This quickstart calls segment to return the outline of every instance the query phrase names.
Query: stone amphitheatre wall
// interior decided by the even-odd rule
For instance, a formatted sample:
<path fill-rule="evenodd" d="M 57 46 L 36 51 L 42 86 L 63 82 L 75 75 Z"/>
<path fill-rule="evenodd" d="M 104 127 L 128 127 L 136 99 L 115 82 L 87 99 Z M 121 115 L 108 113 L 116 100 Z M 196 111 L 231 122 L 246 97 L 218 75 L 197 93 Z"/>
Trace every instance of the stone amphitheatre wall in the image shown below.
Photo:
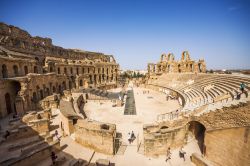
<path fill-rule="evenodd" d="M 196 122 L 201 125 L 205 127 L 204 138 L 204 143 L 205 147 L 204 152 L 205 157 L 203 162 L 207 159 L 213 162 L 217 165 L 249 165 L 250 148 L 249 144 L 250 136 L 250 113 L 249 111 L 250 107 L 250 103 L 249 102 L 245 103 L 241 103 L 237 105 L 209 112 L 204 114 L 200 116 L 193 116 L 187 117 L 183 116 L 182 118 L 172 121 L 168 121 L 156 124 L 144 126 L 144 147 L 146 155 L 156 155 L 165 154 L 168 147 L 176 148 L 187 143 L 190 134 L 195 134 L 197 131 L 190 130 L 190 126 L 191 122 Z M 196 126 L 197 128 L 193 130 L 199 129 L 199 126 Z"/>
<path fill-rule="evenodd" d="M 9 25 L 2 23 L 0 23 L 0 40 L 1 44 L 5 44 L 4 45 L 11 50 L 16 51 L 27 54 L 32 54 L 39 55 L 38 59 L 44 59 L 45 56 L 58 57 L 60 57 L 72 59 L 81 59 L 79 60 L 86 59 L 101 59 L 106 62 L 113 61 L 115 61 L 114 60 L 113 56 L 107 55 L 101 54 L 103 53 L 93 52 L 83 51 L 75 49 L 65 49 L 61 47 L 52 45 L 52 39 L 39 37 L 37 36 L 33 37 L 26 31 L 14 26 Z"/>
<path fill-rule="evenodd" d="M 92 121 L 82 120 L 78 120 L 77 124 L 75 126 L 75 140 L 82 145 L 93 149 L 98 152 L 100 152 L 112 155 L 115 154 L 115 143 L 116 131 L 116 127 L 114 124 L 100 123 L 102 122 Z"/>
<path fill-rule="evenodd" d="M 250 126 L 246 127 L 240 127 L 217 130 L 215 130 L 206 132 L 205 137 L 205 142 L 206 148 L 207 150 L 205 154 L 206 158 L 213 162 L 217 165 L 238 166 L 246 166 L 250 165 Z"/>
<path fill-rule="evenodd" d="M 66 49 L 53 45 L 50 38 L 33 37 L 27 32 L 17 27 L 16 27 L 2 23 L 0 23 L 0 96 L 3 100 L 0 101 L 0 117 L 4 117 L 12 113 L 21 115 L 30 110 L 40 110 L 40 105 L 39 101 L 55 93 L 62 95 L 64 90 L 80 89 L 89 87 L 104 89 L 113 88 L 117 87 L 117 82 L 119 75 L 119 64 L 117 63 L 112 55 L 107 55 L 97 52 L 91 52 L 73 49 Z"/>
<path fill-rule="evenodd" d="M 143 131 L 144 137 L 144 153 L 149 156 L 154 155 L 162 155 L 166 154 L 168 147 L 175 148 L 176 148 L 180 147 L 186 143 L 187 131 L 186 126 L 179 127 L 175 128 L 168 129 L 168 127 L 164 128 L 164 125 L 163 127 L 159 129 L 155 132 L 150 132 L 150 128 L 148 131 L 148 127 L 144 127 Z"/>

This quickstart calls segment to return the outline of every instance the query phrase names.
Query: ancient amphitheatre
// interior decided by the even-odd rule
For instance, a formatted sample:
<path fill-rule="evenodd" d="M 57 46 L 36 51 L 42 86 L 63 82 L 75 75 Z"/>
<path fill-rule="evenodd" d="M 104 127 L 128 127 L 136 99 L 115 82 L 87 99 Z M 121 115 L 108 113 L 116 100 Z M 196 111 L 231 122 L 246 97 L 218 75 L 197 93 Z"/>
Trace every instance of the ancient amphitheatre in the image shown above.
<path fill-rule="evenodd" d="M 236 166 L 250 166 L 250 104 L 248 95 L 250 82 L 250 76 L 241 74 L 225 74 L 207 73 L 205 60 L 194 61 L 188 51 L 183 51 L 179 58 L 170 53 L 161 55 L 158 63 L 148 63 L 146 76 L 141 79 L 121 79 L 119 64 L 112 55 L 106 55 L 102 53 L 68 49 L 53 45 L 52 39 L 32 36 L 26 31 L 14 26 L 0 23 L 0 119 L 1 124 L 0 153 L 0 165 L 52 165 L 51 152 L 55 153 L 57 157 L 54 161 L 54 165 L 76 166 L 81 165 L 114 165 L 121 166 L 132 165 L 159 166 L 163 165 Z M 185 153 L 185 161 L 179 157 L 179 151 L 182 146 Z M 171 158 L 166 162 L 166 154 L 169 147 L 171 148 Z M 128 139 L 133 131 L 136 137 L 133 142 L 129 143 Z M 245 86 L 244 91 L 239 88 L 243 82 Z"/>

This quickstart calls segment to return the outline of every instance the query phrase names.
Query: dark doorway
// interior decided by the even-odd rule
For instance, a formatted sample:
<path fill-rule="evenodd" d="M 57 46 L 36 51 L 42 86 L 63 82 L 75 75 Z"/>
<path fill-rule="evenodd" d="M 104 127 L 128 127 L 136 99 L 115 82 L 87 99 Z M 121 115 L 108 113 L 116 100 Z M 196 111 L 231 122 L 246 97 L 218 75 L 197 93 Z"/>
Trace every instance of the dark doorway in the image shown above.
<path fill-rule="evenodd" d="M 200 72 L 202 72 L 202 64 L 198 64 L 199 73 Z"/>
<path fill-rule="evenodd" d="M 34 66 L 34 73 L 38 73 L 38 69 L 37 66 Z"/>
<path fill-rule="evenodd" d="M 178 72 L 181 73 L 181 65 L 178 65 Z"/>
<path fill-rule="evenodd" d="M 6 65 L 4 65 L 6 64 L 2 65 L 2 74 L 3 78 L 7 78 L 8 76 L 8 71 Z"/>
<path fill-rule="evenodd" d="M 11 103 L 11 99 L 9 93 L 6 93 L 5 96 L 5 100 L 7 112 L 8 114 L 12 113 Z"/>
<path fill-rule="evenodd" d="M 189 130 L 194 136 L 197 141 L 199 147 L 202 154 L 204 154 L 205 150 L 204 140 L 205 136 L 205 133 L 206 129 L 204 125 L 199 122 L 195 121 L 191 121 L 190 123 L 189 121 Z"/>
<path fill-rule="evenodd" d="M 13 67 L 14 75 L 16 78 L 18 75 L 18 68 L 15 64 Z"/>
<path fill-rule="evenodd" d="M 24 72 L 26 76 L 28 73 L 28 67 L 26 66 L 24 66 Z"/>

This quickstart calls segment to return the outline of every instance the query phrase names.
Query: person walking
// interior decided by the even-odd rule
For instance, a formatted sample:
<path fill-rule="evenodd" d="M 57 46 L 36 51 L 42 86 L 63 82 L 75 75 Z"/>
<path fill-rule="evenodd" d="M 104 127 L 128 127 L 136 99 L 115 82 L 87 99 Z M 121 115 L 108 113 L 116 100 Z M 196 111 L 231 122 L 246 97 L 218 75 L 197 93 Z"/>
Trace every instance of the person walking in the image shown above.
<path fill-rule="evenodd" d="M 51 154 L 51 158 L 53 166 L 54 165 L 56 164 L 57 154 L 56 156 L 55 152 L 52 151 Z"/>
<path fill-rule="evenodd" d="M 130 145 L 131 143 L 131 136 L 129 131 L 128 136 L 128 141 Z"/>
<path fill-rule="evenodd" d="M 171 151 L 170 146 L 167 150 L 166 159 L 166 163 L 170 158 L 171 160 Z"/>
<path fill-rule="evenodd" d="M 185 156 L 186 152 L 183 150 L 183 146 L 182 146 L 179 152 L 179 155 L 181 159 L 182 157 L 185 162 Z"/>
<path fill-rule="evenodd" d="M 240 85 L 240 89 L 242 92 L 243 93 L 246 85 L 242 82 Z"/>
<path fill-rule="evenodd" d="M 60 141 L 59 134 L 58 136 L 58 132 L 59 131 L 55 130 L 55 135 L 58 140 L 59 141 Z"/>

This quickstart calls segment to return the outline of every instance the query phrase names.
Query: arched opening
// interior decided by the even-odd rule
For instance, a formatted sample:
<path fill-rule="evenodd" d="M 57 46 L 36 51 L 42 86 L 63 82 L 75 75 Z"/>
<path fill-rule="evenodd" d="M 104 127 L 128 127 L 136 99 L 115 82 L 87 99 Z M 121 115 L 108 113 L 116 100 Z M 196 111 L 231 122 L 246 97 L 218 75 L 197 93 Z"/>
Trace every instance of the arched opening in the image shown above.
<path fill-rule="evenodd" d="M 199 62 L 198 67 L 199 72 L 202 72 L 202 63 L 201 65 Z"/>
<path fill-rule="evenodd" d="M 77 74 L 78 76 L 79 74 L 79 68 L 78 67 L 76 68 Z"/>
<path fill-rule="evenodd" d="M 2 67 L 2 74 L 3 78 L 8 78 L 8 72 L 7 68 L 5 64 L 3 64 Z"/>
<path fill-rule="evenodd" d="M 192 73 L 193 71 L 193 64 L 190 64 L 190 69 Z"/>
<path fill-rule="evenodd" d="M 33 96 L 32 99 L 34 103 L 38 103 L 36 102 L 38 101 L 36 92 L 33 92 Z"/>
<path fill-rule="evenodd" d="M 99 83 L 101 83 L 101 75 L 99 75 Z"/>
<path fill-rule="evenodd" d="M 11 100 L 10 95 L 11 94 L 7 93 L 5 95 L 5 99 L 7 114 L 8 114 L 12 113 Z"/>
<path fill-rule="evenodd" d="M 60 74 L 61 74 L 60 69 L 60 67 L 58 67 L 57 73 Z"/>
<path fill-rule="evenodd" d="M 168 129 L 168 127 L 167 126 L 163 126 L 159 129 Z"/>
<path fill-rule="evenodd" d="M 105 130 L 109 130 L 109 125 L 105 124 L 101 124 L 103 125 L 100 125 L 100 128 Z"/>
<path fill-rule="evenodd" d="M 69 81 L 69 89 L 72 89 L 72 83 L 73 82 Z"/>
<path fill-rule="evenodd" d="M 88 73 L 90 73 L 90 69 L 88 67 Z"/>
<path fill-rule="evenodd" d="M 53 93 L 56 93 L 56 87 L 54 85 L 53 87 L 52 90 L 53 88 Z"/>
<path fill-rule="evenodd" d="M 62 94 L 62 89 L 60 84 L 58 87 L 58 89 L 60 94 Z"/>
<path fill-rule="evenodd" d="M 66 82 L 64 80 L 62 84 L 63 85 L 63 89 L 66 90 Z"/>
<path fill-rule="evenodd" d="M 70 70 L 70 73 L 73 74 L 73 68 L 71 66 Z"/>
<path fill-rule="evenodd" d="M 44 98 L 44 94 L 42 88 L 40 91 L 40 98 L 43 99 Z"/>
<path fill-rule="evenodd" d="M 85 72 L 84 66 L 82 69 L 82 74 L 86 73 Z"/>
<path fill-rule="evenodd" d="M 26 66 L 24 66 L 24 72 L 26 76 L 28 73 L 28 67 Z"/>
<path fill-rule="evenodd" d="M 178 72 L 181 73 L 181 65 L 179 63 L 178 68 Z"/>
<path fill-rule="evenodd" d="M 13 67 L 14 75 L 16 78 L 18 75 L 18 68 L 15 64 Z"/>
<path fill-rule="evenodd" d="M 83 82 L 84 81 L 80 80 L 80 86 L 83 86 Z"/>
<path fill-rule="evenodd" d="M 64 67 L 64 74 L 67 74 L 67 69 L 68 68 Z"/>
<path fill-rule="evenodd" d="M 90 84 L 94 83 L 93 82 L 92 79 L 92 75 L 89 75 Z"/>
<path fill-rule="evenodd" d="M 37 66 L 34 66 L 34 73 L 38 73 L 38 69 Z"/>
<path fill-rule="evenodd" d="M 192 121 L 187 124 L 189 124 L 189 128 L 188 129 L 191 133 L 193 137 L 197 140 L 198 145 L 202 154 L 205 154 L 205 147 L 204 143 L 205 133 L 206 129 L 204 125 L 199 122 L 195 121 Z"/>
<path fill-rule="evenodd" d="M 96 85 L 97 82 L 96 75 L 94 75 L 94 82 Z"/>
<path fill-rule="evenodd" d="M 50 72 L 53 72 L 53 68 L 54 67 L 50 66 Z"/>

